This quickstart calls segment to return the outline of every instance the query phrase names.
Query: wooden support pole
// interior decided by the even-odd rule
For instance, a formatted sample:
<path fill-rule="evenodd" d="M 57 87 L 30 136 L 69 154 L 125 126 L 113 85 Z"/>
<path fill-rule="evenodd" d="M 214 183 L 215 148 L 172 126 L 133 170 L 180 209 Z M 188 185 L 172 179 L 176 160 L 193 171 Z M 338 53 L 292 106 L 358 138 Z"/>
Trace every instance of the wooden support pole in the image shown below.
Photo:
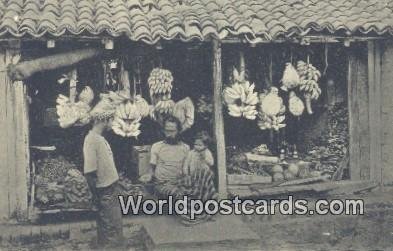
<path fill-rule="evenodd" d="M 227 182 L 226 159 L 225 145 L 224 124 L 222 106 L 222 91 L 223 87 L 222 80 L 221 49 L 221 45 L 219 41 L 213 39 L 213 74 L 214 96 L 214 126 L 215 138 L 217 146 L 217 157 L 218 179 L 218 189 L 219 195 L 221 199 L 227 198 Z"/>
<path fill-rule="evenodd" d="M 382 124 L 381 109 L 382 104 L 381 101 L 381 52 L 379 43 L 376 41 L 369 41 L 368 44 L 368 72 L 369 94 L 369 107 L 370 129 L 370 176 L 371 180 L 382 184 L 382 142 L 381 133 L 382 129 L 381 122 Z"/>
<path fill-rule="evenodd" d="M 369 108 L 368 79 L 368 56 L 366 44 L 362 43 L 363 44 L 356 44 L 349 49 L 348 90 L 349 118 L 349 128 L 350 168 L 350 176 L 352 180 L 365 180 L 370 179 L 370 131 Z"/>
<path fill-rule="evenodd" d="M 29 152 L 29 128 L 27 94 L 26 85 L 21 81 L 11 81 L 6 71 L 0 73 L 0 163 L 0 201 L 0 220 L 14 216 L 18 217 L 26 217 L 28 205 L 27 198 L 28 193 L 27 182 L 29 174 L 29 163 L 30 159 Z M 15 63 L 13 59 L 21 57 L 19 48 L 5 46 L 0 51 L 1 58 L 0 63 L 2 69 L 6 69 L 9 64 Z"/>

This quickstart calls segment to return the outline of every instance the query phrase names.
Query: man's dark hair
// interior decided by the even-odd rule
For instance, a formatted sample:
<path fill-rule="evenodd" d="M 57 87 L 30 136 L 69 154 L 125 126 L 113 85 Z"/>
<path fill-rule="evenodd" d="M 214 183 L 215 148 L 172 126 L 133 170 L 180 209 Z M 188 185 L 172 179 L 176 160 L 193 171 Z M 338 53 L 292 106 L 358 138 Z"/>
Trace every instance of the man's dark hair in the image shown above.
<path fill-rule="evenodd" d="M 182 130 L 182 125 L 179 119 L 171 115 L 167 116 L 164 120 L 163 124 L 165 127 L 165 124 L 169 122 L 170 123 L 175 123 L 178 131 L 181 132 Z"/>

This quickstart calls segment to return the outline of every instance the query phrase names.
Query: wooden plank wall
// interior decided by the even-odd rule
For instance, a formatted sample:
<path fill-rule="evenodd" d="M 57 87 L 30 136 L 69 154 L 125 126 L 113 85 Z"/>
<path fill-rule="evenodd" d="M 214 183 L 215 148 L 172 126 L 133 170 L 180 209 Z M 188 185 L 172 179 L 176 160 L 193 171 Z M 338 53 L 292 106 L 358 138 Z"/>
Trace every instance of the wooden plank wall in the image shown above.
<path fill-rule="evenodd" d="M 384 185 L 393 185 L 393 95 L 393 41 L 390 40 L 384 43 L 382 50 L 381 69 L 382 73 L 381 78 L 381 87 L 382 117 L 381 132 L 382 136 L 382 177 Z"/>
<path fill-rule="evenodd" d="M 0 214 L 0 220 L 14 216 L 21 216 L 27 213 L 27 196 L 28 192 L 27 185 L 27 181 L 29 166 L 29 136 L 28 113 L 28 108 L 26 96 L 26 88 L 22 82 L 11 83 L 5 70 L 13 57 L 19 54 L 19 49 L 11 49 L 7 46 L 3 45 L 0 49 L 0 126 Z"/>
<path fill-rule="evenodd" d="M 358 44 L 354 44 L 349 50 L 348 60 L 349 64 L 348 69 L 348 94 L 349 108 L 350 154 L 350 175 L 352 180 L 365 180 L 370 179 L 370 138 L 369 115 L 369 97 L 368 74 L 368 51 L 366 43 L 360 43 Z"/>

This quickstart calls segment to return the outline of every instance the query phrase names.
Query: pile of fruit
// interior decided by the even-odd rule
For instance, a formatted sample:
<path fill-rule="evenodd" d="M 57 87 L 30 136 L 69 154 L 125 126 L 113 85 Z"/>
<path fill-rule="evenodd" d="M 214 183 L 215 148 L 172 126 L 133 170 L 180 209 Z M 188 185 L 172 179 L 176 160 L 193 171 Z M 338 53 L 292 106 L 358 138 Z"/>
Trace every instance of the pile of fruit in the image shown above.
<path fill-rule="evenodd" d="M 348 119 L 348 110 L 345 103 L 334 106 L 329 112 L 328 130 L 324 131 L 322 135 L 317 139 L 313 143 L 313 145 L 306 155 L 304 159 L 318 163 L 316 168 L 326 173 L 331 174 L 335 172 L 343 159 L 347 153 L 348 149 L 349 142 Z"/>
<path fill-rule="evenodd" d="M 92 200 L 92 194 L 88 186 L 88 184 L 85 178 L 81 172 L 76 169 L 70 169 L 65 177 L 63 182 L 64 186 L 64 194 L 67 202 L 73 204 L 79 204 L 83 205 L 90 204 Z"/>
<path fill-rule="evenodd" d="M 228 173 L 231 174 L 242 174 L 253 175 L 266 176 L 270 176 L 261 165 L 261 164 L 254 162 L 249 162 L 246 155 L 247 150 L 243 149 L 240 149 L 235 148 L 231 149 L 228 149 L 228 158 L 227 165 Z"/>
<path fill-rule="evenodd" d="M 53 157 L 49 157 L 42 159 L 37 160 L 35 163 L 37 169 L 41 177 L 48 180 L 48 182 L 57 182 L 62 180 L 66 175 L 68 171 L 68 170 L 77 168 L 74 164 L 68 161 L 62 156 L 60 155 L 61 156 Z"/>
<path fill-rule="evenodd" d="M 38 174 L 35 178 L 36 191 L 35 192 L 35 199 L 38 203 L 39 205 L 44 206 L 51 206 L 65 201 L 64 190 L 64 186 L 60 185 L 56 182 L 52 182 L 47 178 L 44 177 Z"/>

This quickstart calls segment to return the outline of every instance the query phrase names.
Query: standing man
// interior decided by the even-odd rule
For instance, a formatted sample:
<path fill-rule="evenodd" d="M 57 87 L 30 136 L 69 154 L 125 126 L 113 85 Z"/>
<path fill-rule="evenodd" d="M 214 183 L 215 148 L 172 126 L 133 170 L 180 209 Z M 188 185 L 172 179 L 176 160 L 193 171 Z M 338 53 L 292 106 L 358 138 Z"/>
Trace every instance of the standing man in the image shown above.
<path fill-rule="evenodd" d="M 98 209 L 97 221 L 97 243 L 100 248 L 106 248 L 122 246 L 123 239 L 122 216 L 117 197 L 119 193 L 118 190 L 118 181 L 119 177 L 116 169 L 112 152 L 107 140 L 102 136 L 103 132 L 109 129 L 111 124 L 111 120 L 107 118 L 100 118 L 100 116 L 93 116 L 93 126 L 85 138 L 83 147 L 84 161 L 84 172 L 90 188 L 93 194 L 94 200 Z"/>

